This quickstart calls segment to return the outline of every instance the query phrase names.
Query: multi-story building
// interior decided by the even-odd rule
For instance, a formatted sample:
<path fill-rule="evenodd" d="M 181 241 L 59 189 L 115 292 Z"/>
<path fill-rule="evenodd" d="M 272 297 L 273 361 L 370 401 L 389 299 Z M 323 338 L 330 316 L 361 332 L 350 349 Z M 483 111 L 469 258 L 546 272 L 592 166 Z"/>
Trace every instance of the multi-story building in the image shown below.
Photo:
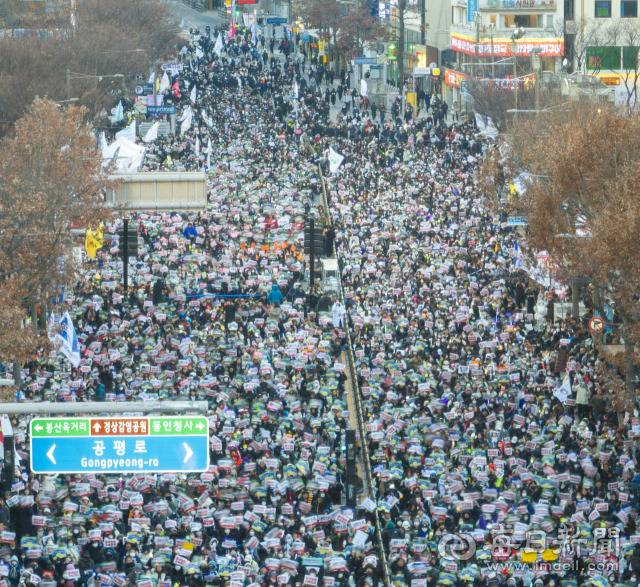
<path fill-rule="evenodd" d="M 566 53 L 569 67 L 577 71 L 597 76 L 603 83 L 616 87 L 616 98 L 618 103 L 632 105 L 636 104 L 637 81 L 640 70 L 638 51 L 640 44 L 640 22 L 638 6 L 638 0 L 565 0 Z"/>
<path fill-rule="evenodd" d="M 450 42 L 453 53 L 452 63 L 444 71 L 445 96 L 449 99 L 457 99 L 460 91 L 464 89 L 464 80 L 470 76 L 492 79 L 506 87 L 512 87 L 532 72 L 532 59 L 536 56 L 538 69 L 555 72 L 561 69 L 564 56 L 564 2 L 560 0 L 452 0 L 452 21 L 450 33 Z"/>

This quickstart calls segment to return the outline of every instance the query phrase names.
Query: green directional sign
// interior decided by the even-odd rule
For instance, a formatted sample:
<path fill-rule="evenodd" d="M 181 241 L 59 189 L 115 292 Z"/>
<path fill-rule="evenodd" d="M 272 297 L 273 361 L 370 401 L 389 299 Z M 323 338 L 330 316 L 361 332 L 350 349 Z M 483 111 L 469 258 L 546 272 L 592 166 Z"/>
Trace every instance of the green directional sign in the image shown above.
<path fill-rule="evenodd" d="M 38 474 L 67 473 L 127 473 L 150 472 L 205 472 L 209 466 L 209 450 L 208 419 L 203 416 L 124 416 L 118 417 L 54 418 L 35 418 L 30 422 L 31 472 Z"/>
<path fill-rule="evenodd" d="M 90 436 L 90 418 L 37 418 L 31 421 L 31 435 L 37 437 L 49 437 L 54 436 L 58 437 L 77 436 Z"/>

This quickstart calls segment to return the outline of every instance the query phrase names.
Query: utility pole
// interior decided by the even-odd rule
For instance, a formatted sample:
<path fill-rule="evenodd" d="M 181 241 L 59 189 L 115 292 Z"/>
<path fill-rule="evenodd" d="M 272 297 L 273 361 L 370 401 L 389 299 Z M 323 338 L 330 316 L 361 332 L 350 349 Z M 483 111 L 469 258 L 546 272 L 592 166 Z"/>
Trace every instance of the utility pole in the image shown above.
<path fill-rule="evenodd" d="M 128 270 L 129 248 L 128 229 L 129 221 L 126 217 L 123 221 L 123 263 L 123 287 L 126 298 L 128 287 Z"/>
<path fill-rule="evenodd" d="M 405 22 L 404 22 L 407 3 L 407 0 L 398 0 L 397 15 L 398 13 L 398 32 L 397 55 L 398 78 L 399 88 L 402 99 L 402 109 L 401 116 L 404 117 L 405 100 L 404 83 L 404 70 L 405 36 Z"/>
<path fill-rule="evenodd" d="M 71 95 L 71 73 L 69 68 L 67 68 L 66 71 L 66 85 L 67 99 L 70 99 Z"/>
<path fill-rule="evenodd" d="M 420 29 L 421 35 L 421 44 L 425 46 L 426 51 L 426 9 L 425 5 L 427 0 L 420 0 L 420 9 L 421 25 Z"/>
<path fill-rule="evenodd" d="M 474 16 L 476 27 L 476 32 L 475 55 L 476 59 L 473 70 L 474 70 L 474 78 L 478 79 L 478 71 L 480 60 L 479 50 L 480 42 L 480 30 L 481 20 L 480 13 L 476 12 Z"/>
<path fill-rule="evenodd" d="M 311 244 L 310 249 L 310 273 L 309 290 L 310 294 L 313 292 L 315 276 L 315 222 L 313 216 L 310 220 L 309 229 L 310 227 L 310 240 Z"/>

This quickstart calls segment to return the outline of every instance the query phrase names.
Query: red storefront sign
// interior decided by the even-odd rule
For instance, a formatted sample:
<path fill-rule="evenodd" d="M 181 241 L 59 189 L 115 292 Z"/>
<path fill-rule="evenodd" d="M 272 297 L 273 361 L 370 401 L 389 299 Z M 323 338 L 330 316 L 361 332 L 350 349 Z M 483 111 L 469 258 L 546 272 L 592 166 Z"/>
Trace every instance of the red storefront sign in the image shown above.
<path fill-rule="evenodd" d="M 489 56 L 500 57 L 512 56 L 514 49 L 517 56 L 530 56 L 539 49 L 539 56 L 544 57 L 560 57 L 564 55 L 564 40 L 560 38 L 535 38 L 527 39 L 526 36 L 512 43 L 510 39 L 498 38 L 492 40 L 484 38 L 477 44 L 473 38 L 452 32 L 451 37 L 451 48 L 455 51 L 469 55 L 483 57 Z"/>

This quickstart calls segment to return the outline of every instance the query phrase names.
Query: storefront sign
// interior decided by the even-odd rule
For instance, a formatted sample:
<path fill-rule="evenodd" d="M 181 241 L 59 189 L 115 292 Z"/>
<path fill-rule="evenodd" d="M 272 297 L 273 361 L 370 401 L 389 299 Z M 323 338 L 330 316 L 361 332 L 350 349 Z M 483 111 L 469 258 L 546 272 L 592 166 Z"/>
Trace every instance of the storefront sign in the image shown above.
<path fill-rule="evenodd" d="M 444 82 L 446 86 L 457 88 L 461 88 L 462 82 L 468 78 L 466 74 L 451 69 L 445 68 L 444 73 Z"/>
<path fill-rule="evenodd" d="M 474 56 L 484 56 L 507 57 L 513 55 L 514 44 L 511 39 L 497 38 L 492 40 L 484 38 L 477 45 L 473 37 L 455 33 L 451 33 L 451 48 L 455 51 Z M 559 57 L 564 55 L 564 40 L 560 38 L 538 39 L 524 37 L 515 41 L 515 52 L 517 56 L 531 56 L 536 51 L 542 57 Z"/>
<path fill-rule="evenodd" d="M 556 0 L 480 0 L 480 8 L 482 9 L 507 11 L 508 10 L 543 10 L 551 12 L 555 12 L 556 8 Z"/>

